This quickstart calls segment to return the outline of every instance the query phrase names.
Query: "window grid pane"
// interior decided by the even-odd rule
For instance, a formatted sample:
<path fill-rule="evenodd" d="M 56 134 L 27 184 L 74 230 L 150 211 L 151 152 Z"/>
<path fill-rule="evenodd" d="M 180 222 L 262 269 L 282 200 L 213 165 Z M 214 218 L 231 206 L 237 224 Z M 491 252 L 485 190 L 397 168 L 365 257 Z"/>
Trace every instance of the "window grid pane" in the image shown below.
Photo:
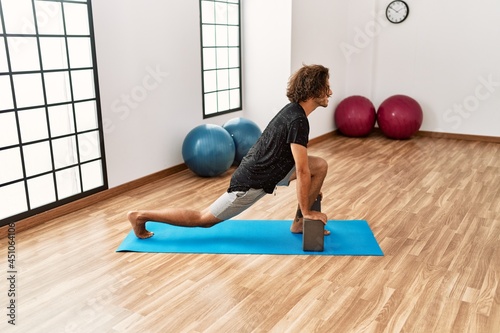
<path fill-rule="evenodd" d="M 107 185 L 102 123 L 97 88 L 97 71 L 91 11 L 91 1 L 69 0 L 46 1 L 34 0 L 0 0 L 0 128 L 2 135 L 0 142 L 0 198 L 2 203 L 15 202 L 15 205 L 0 206 L 0 227 L 105 189 Z M 212 37 L 215 42 L 215 28 Z"/>
<path fill-rule="evenodd" d="M 241 74 L 240 15 L 240 0 L 200 0 L 201 22 L 202 68 L 203 100 L 203 114 L 204 118 L 215 116 L 219 114 L 241 110 Z"/>

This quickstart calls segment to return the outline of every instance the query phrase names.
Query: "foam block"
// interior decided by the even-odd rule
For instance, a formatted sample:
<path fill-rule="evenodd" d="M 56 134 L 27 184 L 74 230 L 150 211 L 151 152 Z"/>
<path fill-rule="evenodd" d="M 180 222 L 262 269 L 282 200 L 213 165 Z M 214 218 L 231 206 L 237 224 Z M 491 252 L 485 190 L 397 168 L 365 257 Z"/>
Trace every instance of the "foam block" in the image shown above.
<path fill-rule="evenodd" d="M 313 204 L 311 208 L 311 210 L 321 212 L 321 196 L 318 196 L 314 203 Z"/>
<path fill-rule="evenodd" d="M 321 220 L 316 220 L 304 219 L 303 226 L 303 250 L 306 251 L 322 252 L 324 249 L 324 224 Z"/>

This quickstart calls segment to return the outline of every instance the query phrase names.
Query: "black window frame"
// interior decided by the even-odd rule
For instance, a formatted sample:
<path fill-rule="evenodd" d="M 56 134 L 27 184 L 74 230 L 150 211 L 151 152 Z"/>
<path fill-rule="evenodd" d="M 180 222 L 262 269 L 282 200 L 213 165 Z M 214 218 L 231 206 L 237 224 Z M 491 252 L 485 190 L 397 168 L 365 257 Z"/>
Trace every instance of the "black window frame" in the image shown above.
<path fill-rule="evenodd" d="M 242 46 L 241 35 L 241 0 L 199 0 L 200 10 L 200 34 L 202 81 L 202 91 L 203 119 L 205 119 L 242 110 L 243 106 L 242 81 L 242 73 L 241 50 Z M 216 3 L 222 4 L 237 5 L 238 7 L 238 24 L 220 23 L 213 22 L 209 23 L 203 22 L 203 2 L 209 2 L 214 3 L 214 12 Z M 203 31 L 205 26 L 224 27 L 237 27 L 238 31 L 237 35 L 238 41 L 238 46 L 232 46 L 204 45 L 204 40 Z M 237 70 L 239 83 L 238 88 L 231 88 L 231 87 L 220 89 L 218 87 L 214 90 L 208 91 L 205 83 L 206 75 L 211 72 L 215 72 L 217 77 L 217 71 L 221 70 Z M 205 68 L 205 63 L 204 54 L 206 49 L 214 49 L 216 54 L 219 49 L 233 49 L 238 49 L 238 66 L 218 66 L 217 61 L 217 55 L 215 56 L 216 68 Z M 216 112 L 207 112 L 207 107 L 206 99 L 208 94 L 215 94 L 216 98 Z M 228 91 L 229 97 L 228 108 L 220 108 L 219 99 L 220 93 Z M 231 107 L 231 92 L 236 90 L 239 90 L 238 96 L 239 104 L 237 107 Z M 218 44 L 216 40 L 214 44 Z"/>
<path fill-rule="evenodd" d="M 22 178 L 9 180 L 0 184 L 0 188 L 15 184 L 23 183 L 27 210 L 0 219 L 0 227 L 32 216 L 108 189 L 108 183 L 104 141 L 104 136 L 99 87 L 96 51 L 91 0 L 82 1 L 60 0 L 46 0 L 42 2 L 60 4 L 62 18 L 63 34 L 40 34 L 36 5 L 42 1 L 31 0 L 35 31 L 31 33 L 10 33 L 6 31 L 4 11 L 0 0 L 0 18 L 2 30 L 0 35 L 3 39 L 7 60 L 8 72 L 0 72 L 0 76 L 9 77 L 11 89 L 13 108 L 0 110 L 0 114 L 14 113 L 17 127 L 18 144 L 0 147 L 0 152 L 10 149 L 19 149 L 22 166 Z M 40 66 L 39 70 L 13 71 L 11 57 L 9 50 L 8 38 L 16 38 L 22 38 L 27 37 L 36 39 Z M 43 104 L 19 107 L 16 98 L 16 90 L 14 82 L 14 75 L 35 74 L 40 75 L 43 94 Z M 48 133 L 46 138 L 24 143 L 21 134 L 20 113 L 32 109 L 44 109 L 46 123 Z M 41 38 L 60 38 L 65 40 L 67 68 L 55 69 L 44 69 L 42 58 Z M 51 169 L 38 173 L 27 175 L 23 149 L 27 146 L 45 142 L 49 144 Z M 53 103 L 48 102 L 45 74 L 58 73 L 67 73 L 70 90 L 70 101 Z M 65 4 L 87 6 L 89 35 L 68 34 L 65 16 Z M 34 207 L 30 202 L 30 193 L 28 182 L 33 179 L 45 176 L 52 177 L 53 193 L 56 200 Z M 49 114 L 49 107 L 64 106 L 71 110 L 74 124 L 73 132 L 65 135 L 52 135 Z M 89 38 L 92 66 L 89 67 L 72 67 L 68 41 L 68 38 Z M 76 162 L 60 167 L 55 162 L 53 143 L 57 139 L 71 138 L 75 141 L 75 150 Z M 72 168 L 78 168 L 79 189 L 68 196 L 58 195 L 58 182 L 55 174 Z M 83 73 L 92 71 L 94 87 L 93 91 L 94 97 L 80 99 L 75 96 L 72 74 L 79 72 Z M 96 128 L 81 130 L 78 127 L 76 107 L 86 102 L 95 103 Z M 99 164 L 102 177 L 98 186 L 85 189 L 82 168 L 96 162 Z M 87 134 L 98 135 L 98 143 L 99 155 L 88 159 L 82 155 L 84 141 L 78 141 Z"/>

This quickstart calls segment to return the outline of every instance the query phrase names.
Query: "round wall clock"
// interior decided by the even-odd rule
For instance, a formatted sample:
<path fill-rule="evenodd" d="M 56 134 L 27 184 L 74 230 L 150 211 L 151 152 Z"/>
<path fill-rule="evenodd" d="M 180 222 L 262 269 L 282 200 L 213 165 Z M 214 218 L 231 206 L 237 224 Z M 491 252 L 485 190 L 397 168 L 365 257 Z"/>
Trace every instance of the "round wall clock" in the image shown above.
<path fill-rule="evenodd" d="M 406 2 L 398 0 L 389 3 L 386 10 L 386 16 L 389 21 L 396 24 L 401 23 L 408 17 L 409 12 L 409 8 Z"/>

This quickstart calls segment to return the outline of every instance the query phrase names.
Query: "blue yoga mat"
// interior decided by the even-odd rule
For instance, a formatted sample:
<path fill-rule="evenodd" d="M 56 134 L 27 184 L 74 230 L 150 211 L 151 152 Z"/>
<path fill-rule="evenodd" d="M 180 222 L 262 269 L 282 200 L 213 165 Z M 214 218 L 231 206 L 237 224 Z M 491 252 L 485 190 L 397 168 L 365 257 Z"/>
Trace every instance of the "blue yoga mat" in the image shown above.
<path fill-rule="evenodd" d="M 349 255 L 358 256 L 383 256 L 383 253 L 376 240 L 367 222 L 363 220 L 330 220 L 326 227 L 332 234 L 324 237 L 324 252 L 312 252 L 302 251 L 302 234 L 293 234 L 289 231 L 291 220 L 230 220 L 209 228 L 183 228 L 155 222 L 147 222 L 146 228 L 154 233 L 153 237 L 146 239 L 138 239 L 131 230 L 118 248 L 117 252 L 187 253 L 222 254 L 268 254 L 291 255 L 318 255 L 341 256 Z"/>
<path fill-rule="evenodd" d="M 230 220 L 208 228 L 181 228 L 162 223 L 152 222 L 146 222 L 146 228 L 154 233 L 153 237 L 139 240 L 131 230 L 116 251 L 118 252 L 186 253 L 235 254 L 281 254 L 296 255 L 363 256 L 380 256 L 384 255 L 367 222 L 362 220 L 329 220 L 326 229 L 330 230 L 331 235 L 324 237 L 324 252 L 311 252 L 302 250 L 302 235 L 290 233 L 291 220 Z"/>

